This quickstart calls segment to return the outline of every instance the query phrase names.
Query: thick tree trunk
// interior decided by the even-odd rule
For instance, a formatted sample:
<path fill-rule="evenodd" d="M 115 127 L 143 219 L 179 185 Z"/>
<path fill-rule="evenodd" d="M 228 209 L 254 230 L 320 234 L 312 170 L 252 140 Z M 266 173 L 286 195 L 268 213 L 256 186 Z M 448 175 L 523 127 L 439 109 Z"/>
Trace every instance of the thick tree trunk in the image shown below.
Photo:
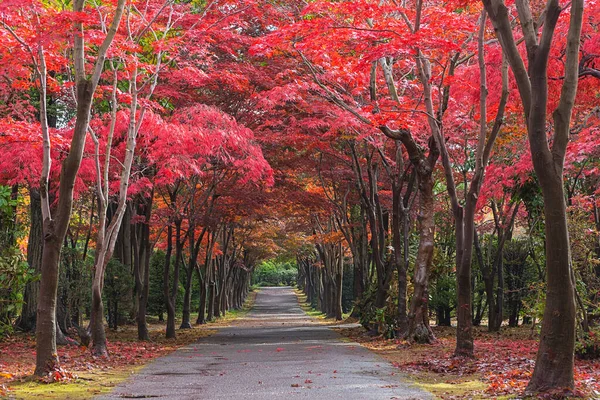
<path fill-rule="evenodd" d="M 508 10 L 503 1 L 483 0 L 484 5 L 493 22 L 496 33 L 511 65 L 518 87 L 527 123 L 528 136 L 534 169 L 539 180 L 544 199 L 544 206 L 546 245 L 546 265 L 547 291 L 541 335 L 534 372 L 527 388 L 527 392 L 538 392 L 561 388 L 574 389 L 573 363 L 576 321 L 574 283 L 572 279 L 570 248 L 563 183 L 563 169 L 566 151 L 569 139 L 571 116 L 576 96 L 579 70 L 579 50 L 584 7 L 584 0 L 574 0 L 571 4 L 569 25 L 565 50 L 564 75 L 558 104 L 553 114 L 554 124 L 554 134 L 552 144 L 548 143 L 547 126 L 548 84 L 548 61 L 555 29 L 563 9 L 557 0 L 548 0 L 544 13 L 543 34 L 539 38 L 532 20 L 532 12 L 528 2 L 518 2 L 517 7 L 528 57 L 527 69 L 517 47 Z"/>
<path fill-rule="evenodd" d="M 62 240 L 58 238 L 54 231 L 54 223 L 49 221 L 44 229 L 45 235 L 42 260 L 42 279 L 40 283 L 39 294 L 37 306 L 36 333 L 36 368 L 34 374 L 38 376 L 43 376 L 50 371 L 57 367 L 59 362 L 56 347 L 56 311 L 58 280 L 58 270 Z"/>
<path fill-rule="evenodd" d="M 36 326 L 36 368 L 34 374 L 41 377 L 58 365 L 58 360 L 56 352 L 56 310 L 60 254 L 69 223 L 73 198 L 74 183 L 81 162 L 87 130 L 94 86 L 91 81 L 82 81 L 77 86 L 77 99 L 78 99 L 75 128 L 70 150 L 62 166 L 56 215 L 54 219 L 48 218 L 44 221 L 44 239 L 40 286 L 37 309 Z M 42 202 L 48 202 L 48 187 L 42 187 Z M 43 203 L 42 207 L 46 207 Z"/>
<path fill-rule="evenodd" d="M 433 178 L 431 173 L 425 176 L 421 176 L 418 184 L 420 197 L 419 226 L 419 235 L 420 239 L 415 268 L 413 286 L 414 284 L 414 292 L 408 317 L 408 330 L 406 334 L 406 339 L 419 343 L 431 343 L 435 338 L 429 324 L 428 301 L 429 295 L 428 291 L 430 267 L 432 262 L 434 247 L 434 234 L 435 228 L 433 203 Z"/>
<path fill-rule="evenodd" d="M 553 388 L 570 388 L 574 387 L 573 375 L 576 315 L 574 287 L 571 277 L 569 238 L 566 216 L 566 207 L 563 193 L 562 174 L 554 179 L 548 179 L 542 186 L 544 196 L 546 247 L 546 269 L 547 279 L 546 302 L 542 323 L 541 338 L 536 360 L 536 366 L 528 387 L 530 391 L 543 391 Z"/>

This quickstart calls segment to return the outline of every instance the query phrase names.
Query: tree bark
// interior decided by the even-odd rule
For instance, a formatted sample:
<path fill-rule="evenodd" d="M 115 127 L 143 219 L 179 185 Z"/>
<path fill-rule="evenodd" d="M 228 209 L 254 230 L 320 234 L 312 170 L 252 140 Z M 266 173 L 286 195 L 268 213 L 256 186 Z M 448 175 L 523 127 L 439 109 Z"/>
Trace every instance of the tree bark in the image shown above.
<path fill-rule="evenodd" d="M 576 318 L 574 284 L 572 280 L 569 237 L 567 225 L 563 180 L 563 168 L 569 136 L 571 116 L 577 89 L 579 70 L 579 50 L 584 4 L 583 0 L 574 0 L 571 5 L 563 83 L 558 104 L 553 114 L 554 126 L 554 136 L 551 147 L 548 141 L 547 130 L 548 81 L 547 70 L 553 36 L 562 8 L 557 0 L 548 0 L 544 15 L 542 35 L 538 38 L 529 3 L 523 0 L 516 3 L 528 57 L 528 68 L 526 68 L 515 41 L 507 7 L 502 0 L 482 0 L 489 14 L 500 42 L 509 61 L 517 83 L 527 122 L 528 136 L 534 169 L 539 180 L 544 200 L 544 207 L 546 243 L 546 269 L 547 291 L 541 335 L 534 372 L 527 388 L 528 392 L 538 392 L 561 388 L 574 389 L 573 371 Z"/>
<path fill-rule="evenodd" d="M 428 290 L 430 269 L 432 261 L 434 248 L 434 236 L 435 226 L 434 217 L 433 182 L 432 168 L 425 174 L 420 174 L 418 186 L 420 199 L 419 220 L 419 246 L 414 268 L 414 291 L 408 317 L 408 329 L 406 333 L 406 339 L 419 343 L 430 343 L 436 339 L 429 325 L 428 304 L 429 294 Z"/>
<path fill-rule="evenodd" d="M 77 102 L 76 123 L 69 153 L 63 162 L 60 178 L 57 210 L 53 219 L 47 211 L 43 226 L 44 236 L 40 287 L 37 310 L 36 335 L 36 368 L 34 374 L 38 376 L 43 376 L 58 366 L 58 359 L 56 351 L 56 310 L 60 254 L 70 219 L 75 179 L 81 162 L 88 125 L 94 86 L 91 81 L 85 80 L 77 84 Z M 42 186 L 42 203 L 48 202 L 47 185 L 45 181 Z M 42 207 L 46 207 L 43 203 Z"/>
<path fill-rule="evenodd" d="M 75 87 L 77 102 L 74 131 L 69 151 L 63 162 L 59 182 L 57 210 L 52 216 L 50 210 L 49 196 L 50 150 L 50 141 L 46 108 L 46 68 L 43 50 L 40 46 L 40 65 L 39 76 L 42 88 L 40 98 L 41 109 L 40 113 L 43 139 L 43 165 L 40 189 L 42 204 L 44 243 L 41 272 L 41 281 L 37 308 L 36 343 L 36 366 L 34 374 L 42 377 L 59 365 L 56 350 L 56 325 L 55 320 L 60 252 L 70 220 L 75 180 L 82 160 L 89 123 L 92 101 L 104 64 L 106 54 L 115 36 L 123 14 L 125 0 L 119 0 L 110 26 L 106 36 L 99 48 L 92 75 L 88 78 L 86 74 L 83 26 L 81 21 L 75 22 L 74 49 L 73 53 L 75 72 Z M 76 0 L 73 4 L 73 12 L 83 12 L 84 1 Z"/>
<path fill-rule="evenodd" d="M 41 201 L 38 189 L 30 188 L 30 227 L 27 251 L 27 262 L 36 275 L 40 273 L 42 261 L 43 243 L 42 237 L 43 223 L 41 208 Z M 37 301 L 40 283 L 39 278 L 28 282 L 25 288 L 21 315 L 17 327 L 21 330 L 27 332 L 34 331 L 36 324 L 36 315 Z"/>
<path fill-rule="evenodd" d="M 173 237 L 173 229 L 171 224 L 169 223 L 167 230 L 167 244 L 163 276 L 163 292 L 167 314 L 166 338 L 176 338 L 175 327 L 175 305 L 173 304 L 170 289 L 170 271 Z"/>

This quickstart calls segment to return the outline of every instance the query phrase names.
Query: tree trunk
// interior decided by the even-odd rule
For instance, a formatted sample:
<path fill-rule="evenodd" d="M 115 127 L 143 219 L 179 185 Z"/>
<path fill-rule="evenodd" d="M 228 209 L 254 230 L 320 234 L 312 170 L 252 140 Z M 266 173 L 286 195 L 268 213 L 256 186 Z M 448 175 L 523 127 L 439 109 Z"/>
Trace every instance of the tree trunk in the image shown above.
<path fill-rule="evenodd" d="M 430 172 L 428 175 L 420 176 L 419 183 L 420 204 L 419 219 L 419 235 L 420 239 L 416 262 L 415 263 L 414 282 L 414 292 L 408 317 L 408 330 L 406 336 L 407 339 L 418 343 L 431 343 L 435 338 L 429 325 L 428 304 L 429 295 L 428 291 L 430 267 L 432 262 L 434 247 L 434 238 L 435 224 L 434 220 L 433 177 Z"/>
<path fill-rule="evenodd" d="M 176 338 L 175 327 L 175 305 L 173 304 L 170 289 L 170 269 L 173 237 L 172 226 L 170 223 L 167 228 L 167 245 L 163 276 L 163 292 L 167 314 L 166 338 Z"/>
<path fill-rule="evenodd" d="M 139 340 L 146 341 L 150 340 L 146 318 L 149 289 L 149 276 L 150 258 L 152 250 L 150 240 L 150 229 L 149 225 L 152 209 L 153 197 L 154 193 L 152 190 L 147 200 L 141 199 L 138 207 L 140 215 L 144 215 L 145 219 L 143 223 L 139 221 L 132 237 L 134 241 L 134 254 L 133 252 L 135 288 L 137 297 L 137 309 L 136 316 L 138 335 Z"/>
<path fill-rule="evenodd" d="M 197 260 L 198 254 L 196 249 L 199 249 L 200 242 L 196 247 L 195 234 L 195 226 L 191 224 L 188 228 L 189 232 L 188 236 L 189 242 L 189 251 L 190 253 L 188 261 L 188 265 L 186 271 L 185 290 L 182 314 L 182 322 L 179 329 L 191 329 L 192 327 L 190 319 L 191 307 L 191 295 L 193 272 L 198 269 L 197 264 Z"/>
<path fill-rule="evenodd" d="M 197 268 L 197 273 L 200 284 L 200 295 L 198 312 L 198 316 L 195 324 L 206 324 L 206 308 L 207 286 L 207 280 L 202 278 L 201 273 L 199 268 Z"/>
<path fill-rule="evenodd" d="M 483 0 L 484 5 L 493 22 L 496 33 L 511 65 L 518 87 L 527 123 L 528 136 L 534 169 L 538 177 L 544 199 L 547 292 L 540 340 L 534 372 L 527 388 L 528 393 L 563 388 L 574 389 L 573 364 L 576 320 L 574 290 L 571 268 L 570 248 L 563 183 L 563 170 L 566 151 L 569 139 L 571 116 L 576 96 L 579 70 L 579 51 L 584 5 L 584 0 L 575 0 L 571 3 L 570 18 L 565 50 L 564 75 L 558 104 L 553 114 L 554 134 L 551 146 L 548 141 L 547 126 L 548 84 L 548 61 L 557 22 L 563 10 L 557 0 L 548 0 L 544 13 L 543 33 L 539 39 L 531 18 L 532 13 L 528 2 L 518 2 L 517 7 L 528 57 L 527 69 L 517 47 L 507 7 L 502 1 Z"/>
<path fill-rule="evenodd" d="M 190 320 L 191 304 L 191 291 L 193 271 L 195 268 L 194 264 L 192 264 L 192 260 L 190 258 L 190 262 L 186 271 L 185 293 L 184 296 L 182 315 L 182 322 L 179 329 L 191 329 L 192 327 Z"/>
<path fill-rule="evenodd" d="M 106 345 L 106 336 L 103 323 L 104 319 L 104 308 L 102 300 L 102 284 L 99 278 L 95 278 L 92 287 L 92 303 L 90 323 L 90 327 L 92 338 L 92 352 L 95 356 L 108 357 L 108 353 Z"/>
<path fill-rule="evenodd" d="M 215 315 L 214 309 L 215 301 L 215 284 L 212 280 L 208 282 L 208 296 L 207 301 L 208 305 L 207 310 L 207 319 L 208 321 L 212 321 L 214 319 Z"/>
<path fill-rule="evenodd" d="M 58 280 L 58 270 L 62 240 L 58 237 L 54 231 L 54 225 L 53 221 L 48 221 L 45 225 L 45 230 L 42 263 L 42 279 L 40 282 L 39 295 L 37 305 L 36 334 L 36 368 L 34 374 L 38 376 L 43 376 L 57 367 L 59 364 L 56 347 L 56 311 Z"/>
<path fill-rule="evenodd" d="M 39 274 L 41 270 L 43 246 L 42 234 L 43 230 L 42 224 L 43 224 L 41 208 L 41 202 L 39 190 L 31 188 L 30 191 L 30 222 L 31 220 L 27 250 L 27 261 L 31 269 L 33 269 L 35 274 Z M 38 279 L 33 280 L 35 281 L 28 282 L 25 288 L 23 299 L 23 305 L 20 317 L 17 326 L 21 330 L 27 332 L 34 331 L 36 324 L 36 315 L 37 301 L 40 283 Z"/>
<path fill-rule="evenodd" d="M 54 219 L 49 216 L 45 219 L 43 224 L 44 238 L 39 295 L 38 299 L 36 323 L 36 366 L 34 374 L 38 376 L 43 376 L 58 366 L 58 359 L 56 351 L 56 310 L 60 254 L 70 219 L 75 179 L 82 159 L 90 112 L 94 86 L 91 81 L 78 82 L 77 89 L 77 107 L 75 128 L 70 150 L 63 163 L 60 178 L 57 210 Z M 41 188 L 42 202 L 48 203 L 48 189 L 46 185 Z M 42 207 L 49 207 L 43 204 Z"/>
<path fill-rule="evenodd" d="M 343 282 L 343 272 L 338 272 L 335 277 L 336 293 L 336 297 L 334 301 L 335 306 L 334 309 L 334 316 L 336 320 L 342 320 L 343 318 L 342 297 L 343 287 L 342 288 Z"/>
<path fill-rule="evenodd" d="M 546 303 L 543 316 L 540 345 L 538 350 L 535 369 L 528 387 L 530 391 L 543 391 L 552 388 L 574 388 L 574 381 L 573 377 L 576 315 L 574 296 L 574 287 L 571 277 L 569 238 L 566 216 L 566 208 L 563 191 L 562 174 L 553 179 L 549 179 L 541 186 L 544 195 L 546 247 L 546 268 L 547 282 Z"/>

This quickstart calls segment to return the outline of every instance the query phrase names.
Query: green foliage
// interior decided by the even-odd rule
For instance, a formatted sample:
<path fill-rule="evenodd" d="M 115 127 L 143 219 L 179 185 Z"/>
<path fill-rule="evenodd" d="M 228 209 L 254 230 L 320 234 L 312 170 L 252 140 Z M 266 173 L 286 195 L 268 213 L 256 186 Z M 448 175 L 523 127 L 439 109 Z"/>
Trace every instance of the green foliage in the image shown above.
<path fill-rule="evenodd" d="M 576 356 L 582 359 L 596 359 L 600 358 L 600 329 L 596 330 L 597 331 L 592 330 L 588 332 L 584 332 L 581 338 L 578 338 L 575 347 L 575 352 Z"/>
<path fill-rule="evenodd" d="M 391 338 L 395 337 L 397 328 L 397 299 L 395 295 L 398 289 L 391 288 L 389 293 L 391 296 L 386 303 L 385 307 L 381 308 L 375 307 L 376 293 L 376 285 L 372 284 L 368 289 L 361 300 L 356 305 L 359 317 L 359 323 L 366 329 L 372 330 L 376 328 L 378 333 L 382 334 L 387 338 Z"/>
<path fill-rule="evenodd" d="M 166 311 L 163 278 L 166 253 L 160 250 L 153 253 L 150 260 L 149 273 L 149 290 L 147 310 L 148 314 L 157 316 L 161 319 Z M 184 286 L 186 277 L 185 270 L 182 266 L 180 266 L 178 290 L 175 307 L 176 312 L 181 312 L 183 307 L 183 302 L 185 290 Z M 170 288 L 172 291 L 173 283 L 174 253 L 172 256 L 170 270 Z M 199 295 L 193 296 L 191 306 L 193 311 L 197 304 Z M 200 291 L 199 286 L 192 286 L 192 293 Z"/>
<path fill-rule="evenodd" d="M 259 286 L 292 286 L 296 284 L 297 275 L 298 273 L 296 264 L 293 262 L 280 262 L 269 260 L 261 263 L 256 269 L 253 274 L 252 283 Z"/>
<path fill-rule="evenodd" d="M 157 251 L 151 256 L 149 270 L 149 290 L 147 312 L 152 315 L 161 316 L 166 311 L 165 306 L 165 301 L 163 291 L 163 274 L 165 258 L 165 253 L 162 251 Z"/>
<path fill-rule="evenodd" d="M 6 248 L 9 253 L 16 244 L 15 241 L 17 233 L 15 223 L 15 213 L 14 209 L 17 205 L 18 201 L 12 196 L 12 188 L 9 186 L 4 186 L 0 185 L 0 254 L 5 253 Z"/>
<path fill-rule="evenodd" d="M 451 310 L 454 310 L 456 306 L 456 277 L 454 273 L 446 273 L 448 274 L 439 275 L 436 280 L 432 283 L 432 287 L 430 291 L 430 300 L 429 305 L 432 310 L 438 308 L 447 308 Z"/>
<path fill-rule="evenodd" d="M 68 316 L 74 319 L 80 319 L 79 323 L 83 322 L 81 317 L 87 309 L 88 315 L 91 308 L 91 293 L 92 267 L 94 259 L 93 252 L 87 254 L 84 260 L 81 246 L 75 245 L 75 247 L 69 246 L 63 246 L 61 253 L 61 264 L 59 270 L 58 303 L 65 311 Z"/>
<path fill-rule="evenodd" d="M 128 267 L 115 259 L 111 259 L 108 264 L 105 275 L 105 284 L 104 295 L 106 307 L 109 317 L 109 322 L 114 328 L 119 321 L 128 317 L 128 306 L 132 300 L 132 291 L 130 290 L 133 286 L 133 277 Z"/>
<path fill-rule="evenodd" d="M 21 308 L 23 299 L 23 291 L 27 283 L 38 278 L 29 267 L 22 253 L 17 248 L 12 248 L 3 252 L 4 254 L 0 255 L 0 335 L 6 334 L 12 330 L 12 319 Z"/>
<path fill-rule="evenodd" d="M 12 321 L 22 306 L 23 296 L 23 291 L 26 284 L 36 278 L 30 269 L 24 256 L 17 245 L 18 227 L 15 223 L 15 208 L 18 203 L 18 199 L 13 196 L 13 189 L 9 186 L 0 186 L 0 336 L 12 330 Z"/>
<path fill-rule="evenodd" d="M 545 282 L 530 283 L 528 294 L 523 299 L 523 315 L 531 317 L 535 317 L 538 322 L 542 320 L 545 306 L 546 296 L 546 286 Z"/>
<path fill-rule="evenodd" d="M 17 200 L 12 198 L 12 191 L 11 187 L 7 186 L 0 186 L 0 213 L 4 214 L 8 214 L 12 213 L 12 207 L 17 206 Z"/>

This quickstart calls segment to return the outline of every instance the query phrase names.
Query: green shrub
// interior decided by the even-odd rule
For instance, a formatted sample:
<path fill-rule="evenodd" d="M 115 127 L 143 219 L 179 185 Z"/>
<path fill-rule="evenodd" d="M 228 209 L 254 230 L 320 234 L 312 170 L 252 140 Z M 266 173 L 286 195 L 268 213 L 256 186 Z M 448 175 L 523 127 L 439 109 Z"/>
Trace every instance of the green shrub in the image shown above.
<path fill-rule="evenodd" d="M 296 284 L 297 274 L 297 268 L 295 264 L 296 263 L 286 262 L 281 263 L 273 261 L 265 261 L 257 267 L 253 274 L 252 281 L 254 285 L 261 286 L 292 286 Z"/>
<path fill-rule="evenodd" d="M 575 346 L 575 354 L 578 358 L 585 359 L 596 359 L 600 358 L 600 332 L 592 330 L 589 332 L 584 332 L 582 338 L 578 339 Z"/>
<path fill-rule="evenodd" d="M 4 334 L 12 330 L 12 320 L 16 315 L 22 306 L 24 288 L 27 283 L 38 278 L 29 267 L 22 253 L 15 247 L 4 252 L 0 257 L 0 335 Z"/>

